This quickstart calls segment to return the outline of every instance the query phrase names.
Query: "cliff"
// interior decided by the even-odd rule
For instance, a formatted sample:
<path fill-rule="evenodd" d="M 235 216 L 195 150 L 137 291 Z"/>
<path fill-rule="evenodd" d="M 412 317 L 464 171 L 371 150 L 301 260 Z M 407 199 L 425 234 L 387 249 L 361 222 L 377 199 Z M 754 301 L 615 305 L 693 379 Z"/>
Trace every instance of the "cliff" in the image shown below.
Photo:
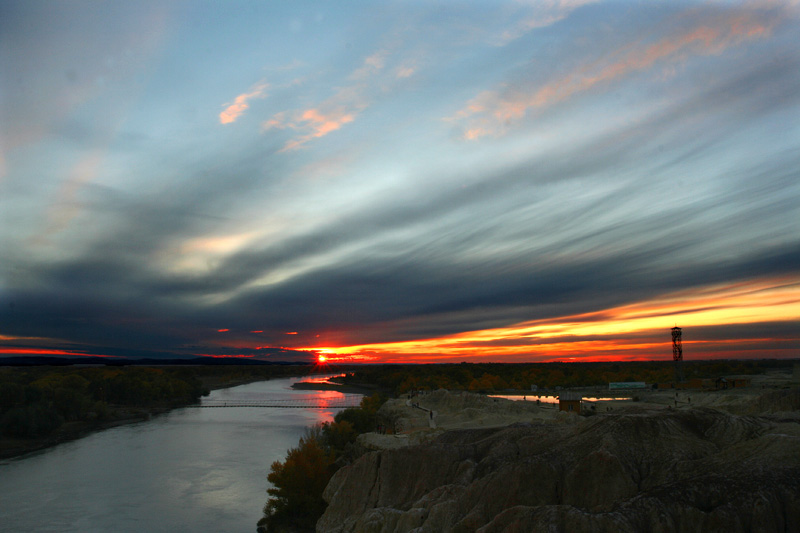
<path fill-rule="evenodd" d="M 441 433 L 428 443 L 367 453 L 336 473 L 323 494 L 329 506 L 317 525 L 317 532 L 609 531 L 800 531 L 800 423 L 796 413 L 770 417 L 743 416 L 705 408 L 681 410 L 632 409 L 618 414 L 601 414 L 587 418 L 573 417 L 572 423 L 541 420 L 498 428 L 456 429 Z"/>

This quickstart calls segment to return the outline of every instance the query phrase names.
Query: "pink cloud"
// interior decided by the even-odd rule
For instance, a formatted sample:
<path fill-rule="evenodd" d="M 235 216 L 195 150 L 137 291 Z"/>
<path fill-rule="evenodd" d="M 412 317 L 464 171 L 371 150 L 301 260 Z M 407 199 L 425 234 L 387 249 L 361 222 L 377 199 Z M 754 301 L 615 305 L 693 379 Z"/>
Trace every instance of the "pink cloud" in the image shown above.
<path fill-rule="evenodd" d="M 368 107 L 371 94 L 377 89 L 385 92 L 386 84 L 375 84 L 373 80 L 384 81 L 386 77 L 399 78 L 411 76 L 415 70 L 412 64 L 387 70 L 386 65 L 389 58 L 389 50 L 381 49 L 364 58 L 361 64 L 346 77 L 350 83 L 342 87 L 333 95 L 312 107 L 279 112 L 261 124 L 262 132 L 276 129 L 281 130 L 287 129 L 296 131 L 299 135 L 287 141 L 281 151 L 284 152 L 299 149 L 311 140 L 323 137 L 342 128 L 346 124 L 353 122 L 361 111 Z"/>
<path fill-rule="evenodd" d="M 254 98 L 262 98 L 266 96 L 266 91 L 269 87 L 269 83 L 261 82 L 253 87 L 249 92 L 241 94 L 235 98 L 233 102 L 225 105 L 227 106 L 219 115 L 220 124 L 226 124 L 234 122 L 249 108 L 248 101 Z"/>
<path fill-rule="evenodd" d="M 278 113 L 262 124 L 262 131 L 273 129 L 289 129 L 303 132 L 303 134 L 287 142 L 281 151 L 289 151 L 299 149 L 310 140 L 323 137 L 332 132 L 340 129 L 343 125 L 354 121 L 357 111 L 349 111 L 342 106 L 334 109 L 323 111 L 316 107 L 295 113 L 293 120 L 287 120 L 286 112 Z"/>
<path fill-rule="evenodd" d="M 317 109 L 309 109 L 301 113 L 296 123 L 285 124 L 281 127 L 290 127 L 294 129 L 303 130 L 309 132 L 304 135 L 289 141 L 281 151 L 287 151 L 294 150 L 299 148 L 312 139 L 319 138 L 339 129 L 345 124 L 354 121 L 354 114 L 346 112 L 342 109 L 329 112 L 324 114 Z"/>
<path fill-rule="evenodd" d="M 646 70 L 661 61 L 675 62 L 684 60 L 689 56 L 713 55 L 721 53 L 728 48 L 748 40 L 760 39 L 768 36 L 776 21 L 762 21 L 751 13 L 714 21 L 674 36 L 667 37 L 648 46 L 629 45 L 609 54 L 613 61 L 599 61 L 588 64 L 558 79 L 553 80 L 536 89 L 511 91 L 499 90 L 483 92 L 447 120 L 454 121 L 466 121 L 463 137 L 471 141 L 487 135 L 499 135 L 503 133 L 507 125 L 524 117 L 530 110 L 548 107 L 569 99 L 596 86 L 616 80 L 634 72 Z"/>
<path fill-rule="evenodd" d="M 301 119 L 308 122 L 312 130 L 312 137 L 321 137 L 333 131 L 340 129 L 342 125 L 353 121 L 353 115 L 342 111 L 333 112 L 326 115 L 321 114 L 318 109 L 309 109 L 303 113 Z"/>

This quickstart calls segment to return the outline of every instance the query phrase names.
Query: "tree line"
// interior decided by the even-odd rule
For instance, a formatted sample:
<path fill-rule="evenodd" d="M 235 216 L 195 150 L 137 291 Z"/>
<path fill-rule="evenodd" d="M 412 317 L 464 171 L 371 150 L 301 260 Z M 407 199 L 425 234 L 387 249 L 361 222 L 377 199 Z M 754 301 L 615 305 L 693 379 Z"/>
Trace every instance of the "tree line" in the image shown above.
<path fill-rule="evenodd" d="M 367 366 L 349 369 L 342 381 L 347 384 L 367 384 L 377 386 L 398 396 L 412 390 L 433 390 L 442 389 L 481 392 L 494 392 L 510 390 L 530 391 L 532 386 L 541 389 L 606 386 L 611 382 L 645 382 L 650 384 L 670 382 L 674 380 L 674 367 L 672 361 L 645 361 L 641 362 L 553 363 L 480 363 L 393 365 Z M 768 369 L 784 366 L 792 362 L 769 360 L 739 361 L 735 360 L 684 361 L 684 372 L 687 379 L 698 377 L 708 378 L 735 375 L 749 375 L 763 373 Z"/>
<path fill-rule="evenodd" d="M 194 402 L 208 392 L 191 369 L 170 369 L 139 367 L 105 368 L 67 368 L 36 367 L 24 369 L 6 368 L 0 369 L 0 436 L 25 439 L 46 438 L 67 422 L 101 422 L 115 419 L 122 415 L 119 411 L 139 408 L 168 407 Z"/>

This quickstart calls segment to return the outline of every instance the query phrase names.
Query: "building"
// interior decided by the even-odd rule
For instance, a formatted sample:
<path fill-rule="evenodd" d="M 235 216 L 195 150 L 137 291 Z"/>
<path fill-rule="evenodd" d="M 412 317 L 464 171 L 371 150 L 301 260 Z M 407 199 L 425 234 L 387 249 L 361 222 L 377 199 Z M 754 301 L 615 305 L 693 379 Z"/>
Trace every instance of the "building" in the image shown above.
<path fill-rule="evenodd" d="M 564 392 L 559 395 L 559 410 L 562 411 L 571 412 L 576 414 L 580 414 L 582 397 L 581 393 L 577 392 Z"/>
<path fill-rule="evenodd" d="M 646 389 L 647 387 L 646 382 L 609 382 L 609 390 L 617 390 L 640 389 Z"/>
<path fill-rule="evenodd" d="M 745 388 L 749 386 L 750 379 L 743 377 L 730 377 L 726 378 L 721 378 L 717 379 L 717 389 Z"/>

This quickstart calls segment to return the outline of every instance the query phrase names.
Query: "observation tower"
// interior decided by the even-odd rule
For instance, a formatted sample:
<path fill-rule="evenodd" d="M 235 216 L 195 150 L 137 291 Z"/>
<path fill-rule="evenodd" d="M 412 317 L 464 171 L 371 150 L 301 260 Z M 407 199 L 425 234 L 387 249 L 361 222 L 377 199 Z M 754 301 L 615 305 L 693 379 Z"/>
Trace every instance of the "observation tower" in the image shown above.
<path fill-rule="evenodd" d="M 672 337 L 672 344 L 673 358 L 675 366 L 675 382 L 679 383 L 684 381 L 683 369 L 682 365 L 683 361 L 682 348 L 682 329 L 676 326 L 671 329 Z"/>

